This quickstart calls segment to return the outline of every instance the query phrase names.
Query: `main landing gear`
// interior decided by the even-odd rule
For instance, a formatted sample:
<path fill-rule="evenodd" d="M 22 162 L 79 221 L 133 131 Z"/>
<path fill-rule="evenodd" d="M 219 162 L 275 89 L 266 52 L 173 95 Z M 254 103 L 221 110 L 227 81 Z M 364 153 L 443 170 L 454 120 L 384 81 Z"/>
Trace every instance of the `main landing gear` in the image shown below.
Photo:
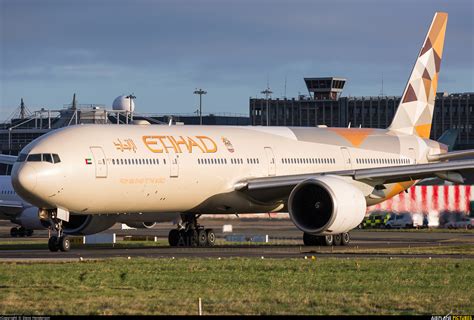
<path fill-rule="evenodd" d="M 50 236 L 48 243 L 48 247 L 51 252 L 55 252 L 60 251 L 64 252 L 69 251 L 71 246 L 69 238 L 63 233 L 63 220 L 57 218 L 57 214 L 54 212 L 48 212 L 46 213 L 40 213 L 40 219 L 47 220 L 50 226 L 50 230 L 54 230 L 57 235 Z"/>
<path fill-rule="evenodd" d="M 211 247 L 215 245 L 216 237 L 213 229 L 206 229 L 202 226 L 197 223 L 197 218 L 200 217 L 193 214 L 182 214 L 182 222 L 177 229 L 174 229 L 169 232 L 169 236 L 168 238 L 170 246 L 203 247 Z"/>
<path fill-rule="evenodd" d="M 33 230 L 24 228 L 25 227 L 14 227 L 10 229 L 10 233 L 11 237 L 29 237 L 33 235 Z"/>
<path fill-rule="evenodd" d="M 304 233 L 303 238 L 304 245 L 309 246 L 331 246 L 348 245 L 350 241 L 350 236 L 348 232 L 340 234 L 332 235 L 324 235 L 320 236 Z"/>

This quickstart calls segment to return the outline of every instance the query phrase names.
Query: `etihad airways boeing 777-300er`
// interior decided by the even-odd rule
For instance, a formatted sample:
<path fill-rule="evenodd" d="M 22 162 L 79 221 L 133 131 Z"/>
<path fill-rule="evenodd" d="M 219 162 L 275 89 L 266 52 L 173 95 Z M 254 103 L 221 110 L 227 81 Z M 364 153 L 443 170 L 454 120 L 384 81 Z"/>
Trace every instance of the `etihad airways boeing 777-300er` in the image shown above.
<path fill-rule="evenodd" d="M 287 211 L 295 225 L 302 231 L 305 244 L 347 244 L 350 238 L 348 232 L 362 222 L 367 207 L 382 202 L 407 189 L 419 179 L 435 176 L 458 182 L 463 180 L 461 173 L 474 167 L 474 159 L 454 160 L 461 156 L 472 155 L 474 150 L 449 152 L 444 144 L 429 139 L 448 14 L 437 12 L 434 17 L 407 84 L 391 125 L 386 129 L 315 127 L 317 128 L 198 126 L 129 125 L 76 125 L 56 130 L 38 138 L 23 149 L 12 169 L 12 183 L 16 192 L 27 201 L 39 208 L 39 218 L 49 223 L 58 233 L 49 239 L 49 248 L 54 251 L 68 247 L 67 239 L 62 232 L 64 223 L 79 224 L 88 218 L 92 224 L 104 214 L 181 212 L 182 223 L 168 234 L 171 247 L 181 244 L 205 246 L 214 244 L 215 233 L 196 223 L 201 214 L 230 214 Z"/>

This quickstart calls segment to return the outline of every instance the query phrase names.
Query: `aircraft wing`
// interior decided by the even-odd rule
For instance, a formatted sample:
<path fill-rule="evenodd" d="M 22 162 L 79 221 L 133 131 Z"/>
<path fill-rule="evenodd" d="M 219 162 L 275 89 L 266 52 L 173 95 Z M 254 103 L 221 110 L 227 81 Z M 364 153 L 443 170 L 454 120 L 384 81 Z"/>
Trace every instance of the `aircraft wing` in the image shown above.
<path fill-rule="evenodd" d="M 350 177 L 355 180 L 375 185 L 381 184 L 419 180 L 430 177 L 438 177 L 442 179 L 459 183 L 463 183 L 463 177 L 460 175 L 464 172 L 474 172 L 474 159 L 466 159 L 446 162 L 430 163 L 378 168 L 335 171 L 330 172 L 320 173 L 267 177 L 251 179 L 239 182 L 235 185 L 235 189 L 241 191 L 257 200 L 264 201 L 268 201 L 287 198 L 292 189 L 300 182 L 323 175 L 332 175 Z"/>
<path fill-rule="evenodd" d="M 17 156 L 9 155 L 0 154 L 0 164 L 2 164 L 13 165 L 17 159 Z"/>
<path fill-rule="evenodd" d="M 21 202 L 17 201 L 6 201 L 0 200 L 0 216 L 14 216 L 20 213 L 24 210 L 23 204 Z"/>

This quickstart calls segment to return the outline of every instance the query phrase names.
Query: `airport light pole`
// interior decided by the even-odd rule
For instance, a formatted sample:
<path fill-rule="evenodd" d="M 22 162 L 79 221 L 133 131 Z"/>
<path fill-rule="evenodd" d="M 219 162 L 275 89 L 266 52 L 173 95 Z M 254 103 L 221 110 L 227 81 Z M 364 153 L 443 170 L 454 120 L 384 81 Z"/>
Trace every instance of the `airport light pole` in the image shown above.
<path fill-rule="evenodd" d="M 266 125 L 269 126 L 269 98 L 272 93 L 273 93 L 267 85 L 267 88 L 263 91 L 261 91 L 261 94 L 264 94 L 266 99 Z"/>
<path fill-rule="evenodd" d="M 194 94 L 198 94 L 199 96 L 199 109 L 200 125 L 202 125 L 202 95 L 203 95 L 207 94 L 207 91 L 205 91 L 202 89 L 196 89 L 194 92 Z"/>

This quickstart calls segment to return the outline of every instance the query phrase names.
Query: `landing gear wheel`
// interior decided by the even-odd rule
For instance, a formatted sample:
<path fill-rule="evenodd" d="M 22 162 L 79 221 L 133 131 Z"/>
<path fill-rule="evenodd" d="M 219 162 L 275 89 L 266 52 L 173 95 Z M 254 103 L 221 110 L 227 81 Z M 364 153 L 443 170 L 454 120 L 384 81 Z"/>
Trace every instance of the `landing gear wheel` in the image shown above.
<path fill-rule="evenodd" d="M 51 252 L 57 252 L 59 249 L 58 242 L 58 238 L 55 236 L 53 236 L 49 238 L 48 243 L 48 247 Z"/>
<path fill-rule="evenodd" d="M 187 240 L 186 245 L 192 247 L 196 247 L 198 243 L 198 234 L 197 230 L 193 229 L 191 229 L 186 232 L 186 236 Z"/>
<path fill-rule="evenodd" d="M 215 234 L 213 230 L 214 229 L 206 229 L 205 231 L 207 238 L 207 245 L 213 247 L 211 246 L 215 246 L 216 238 Z"/>
<path fill-rule="evenodd" d="M 341 241 L 341 245 L 348 245 L 350 241 L 350 234 L 346 232 L 347 233 L 342 233 Z"/>
<path fill-rule="evenodd" d="M 333 236 L 333 244 L 334 246 L 338 246 L 342 245 L 342 236 L 341 234 L 337 234 Z"/>
<path fill-rule="evenodd" d="M 178 246 L 180 238 L 180 234 L 178 230 L 177 229 L 173 229 L 171 230 L 170 230 L 168 238 L 169 244 L 169 245 L 173 247 Z"/>
<path fill-rule="evenodd" d="M 62 252 L 66 252 L 70 250 L 70 241 L 67 236 L 62 236 L 58 239 L 58 243 L 57 245 Z"/>
<path fill-rule="evenodd" d="M 324 245 L 328 246 L 332 246 L 334 242 L 334 237 L 331 235 L 327 235 L 322 237 L 323 243 Z"/>
<path fill-rule="evenodd" d="M 21 237 L 25 237 L 26 235 L 26 229 L 24 227 L 20 227 L 18 230 L 18 235 Z"/>
<path fill-rule="evenodd" d="M 319 236 L 316 236 L 305 232 L 303 235 L 303 242 L 305 246 L 316 246 L 320 245 Z"/>
<path fill-rule="evenodd" d="M 30 229 L 26 230 L 26 235 L 27 237 L 31 237 L 33 235 L 34 231 Z"/>
<path fill-rule="evenodd" d="M 207 246 L 207 242 L 208 243 L 206 231 L 203 229 L 202 229 L 198 231 L 198 246 L 203 247 Z"/>
<path fill-rule="evenodd" d="M 18 229 L 15 227 L 14 227 L 10 229 L 10 233 L 11 237 L 18 237 Z"/>
<path fill-rule="evenodd" d="M 178 246 L 186 246 L 188 242 L 186 233 L 184 229 L 178 231 L 179 238 L 178 242 Z"/>

